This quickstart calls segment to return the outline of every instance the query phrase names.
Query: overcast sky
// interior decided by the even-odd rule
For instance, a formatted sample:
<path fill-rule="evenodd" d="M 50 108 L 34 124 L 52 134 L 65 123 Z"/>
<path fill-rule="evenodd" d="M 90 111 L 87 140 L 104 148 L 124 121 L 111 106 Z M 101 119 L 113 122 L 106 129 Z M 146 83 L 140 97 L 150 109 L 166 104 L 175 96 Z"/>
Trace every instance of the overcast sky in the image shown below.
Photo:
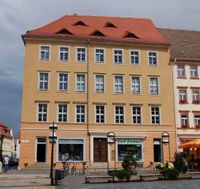
<path fill-rule="evenodd" d="M 102 15 L 107 16 L 130 17 L 151 18 L 157 27 L 185 29 L 196 30 L 200 30 L 200 0 L 0 0 L 0 121 L 13 128 L 15 136 L 17 136 L 20 126 L 22 89 L 23 69 L 24 47 L 21 37 L 27 30 L 33 29 L 42 26 L 67 14 L 71 14 L 76 13 L 80 15 Z"/>

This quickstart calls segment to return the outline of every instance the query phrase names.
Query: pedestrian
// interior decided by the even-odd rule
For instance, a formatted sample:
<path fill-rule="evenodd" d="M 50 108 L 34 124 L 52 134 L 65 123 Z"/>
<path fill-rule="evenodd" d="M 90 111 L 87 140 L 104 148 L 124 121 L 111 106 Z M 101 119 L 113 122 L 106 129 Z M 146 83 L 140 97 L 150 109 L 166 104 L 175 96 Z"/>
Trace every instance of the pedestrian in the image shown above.
<path fill-rule="evenodd" d="M 4 172 L 7 172 L 9 167 L 8 168 L 9 164 L 9 158 L 6 154 L 6 156 L 4 156 Z"/>
<path fill-rule="evenodd" d="M 2 158 L 0 158 L 0 174 L 2 174 L 3 163 L 2 162 Z"/>

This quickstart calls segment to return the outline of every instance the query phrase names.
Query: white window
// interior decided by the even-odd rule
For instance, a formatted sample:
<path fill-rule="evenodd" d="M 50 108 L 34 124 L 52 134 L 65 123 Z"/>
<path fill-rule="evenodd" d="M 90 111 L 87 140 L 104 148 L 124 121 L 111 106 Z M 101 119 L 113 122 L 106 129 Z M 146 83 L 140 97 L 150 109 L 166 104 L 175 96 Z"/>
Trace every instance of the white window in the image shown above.
<path fill-rule="evenodd" d="M 124 107 L 122 106 L 115 106 L 115 123 L 118 124 L 123 124 L 124 122 Z"/>
<path fill-rule="evenodd" d="M 114 89 L 115 93 L 123 93 L 123 76 L 114 76 Z"/>
<path fill-rule="evenodd" d="M 152 124 L 160 124 L 160 112 L 159 107 L 151 107 L 151 116 Z"/>
<path fill-rule="evenodd" d="M 63 73 L 59 73 L 59 90 L 66 91 L 68 90 L 68 74 Z"/>
<path fill-rule="evenodd" d="M 100 105 L 97 105 L 96 108 L 96 123 L 104 123 L 105 121 L 105 110 L 104 106 Z"/>
<path fill-rule="evenodd" d="M 86 49 L 84 48 L 77 48 L 77 61 L 81 62 L 85 62 L 86 60 Z"/>
<path fill-rule="evenodd" d="M 140 77 L 133 76 L 132 78 L 131 76 L 131 92 L 134 94 L 139 94 L 140 92 Z"/>
<path fill-rule="evenodd" d="M 133 124 L 141 124 L 141 107 L 137 106 L 136 107 L 132 107 L 132 118 Z"/>
<path fill-rule="evenodd" d="M 149 57 L 148 55 L 149 61 L 149 65 L 156 66 L 157 64 L 157 53 L 155 52 L 149 52 Z"/>
<path fill-rule="evenodd" d="M 76 105 L 76 122 L 79 123 L 85 123 L 85 105 Z"/>
<path fill-rule="evenodd" d="M 67 122 L 67 105 L 65 104 L 58 104 L 58 122 Z"/>
<path fill-rule="evenodd" d="M 158 78 L 154 77 L 151 77 L 150 80 L 150 93 L 151 95 L 155 95 L 159 94 L 159 89 Z"/>
<path fill-rule="evenodd" d="M 200 115 L 194 115 L 194 125 L 196 126 L 200 126 Z"/>
<path fill-rule="evenodd" d="M 48 46 L 40 46 L 40 60 L 49 60 L 50 58 L 50 47 Z"/>
<path fill-rule="evenodd" d="M 103 93 L 104 91 L 104 75 L 96 75 L 96 92 L 99 93 Z"/>
<path fill-rule="evenodd" d="M 187 91 L 185 89 L 181 89 L 180 91 L 179 89 L 179 102 L 182 103 L 186 103 L 187 101 Z"/>
<path fill-rule="evenodd" d="M 131 64 L 135 64 L 138 65 L 139 63 L 139 51 L 130 51 L 130 56 Z"/>
<path fill-rule="evenodd" d="M 192 97 L 193 103 L 199 103 L 200 101 L 200 94 L 199 90 L 193 90 L 192 93 Z"/>
<path fill-rule="evenodd" d="M 181 125 L 182 127 L 186 126 L 187 128 L 188 124 L 188 115 L 184 114 L 181 114 Z"/>
<path fill-rule="evenodd" d="M 38 122 L 47 122 L 47 104 L 43 103 L 39 104 L 38 105 Z"/>
<path fill-rule="evenodd" d="M 178 65 L 177 68 L 177 77 L 185 77 L 185 69 L 183 65 Z"/>
<path fill-rule="evenodd" d="M 59 50 L 59 60 L 62 61 L 68 61 L 69 57 L 69 48 L 67 47 L 60 47 Z"/>
<path fill-rule="evenodd" d="M 103 63 L 104 61 L 104 49 L 95 49 L 96 61 L 96 63 Z"/>
<path fill-rule="evenodd" d="M 40 72 L 39 75 L 39 83 L 38 81 L 39 85 L 39 90 L 48 90 L 48 73 Z"/>
<path fill-rule="evenodd" d="M 198 76 L 198 71 L 197 66 L 191 66 L 190 69 L 190 77 L 195 78 L 199 77 Z"/>
<path fill-rule="evenodd" d="M 84 74 L 77 74 L 76 83 L 76 91 L 79 92 L 85 92 L 85 79 L 86 81 L 85 76 Z"/>
<path fill-rule="evenodd" d="M 123 51 L 121 50 L 114 50 L 114 63 L 117 64 L 122 64 L 123 62 Z"/>

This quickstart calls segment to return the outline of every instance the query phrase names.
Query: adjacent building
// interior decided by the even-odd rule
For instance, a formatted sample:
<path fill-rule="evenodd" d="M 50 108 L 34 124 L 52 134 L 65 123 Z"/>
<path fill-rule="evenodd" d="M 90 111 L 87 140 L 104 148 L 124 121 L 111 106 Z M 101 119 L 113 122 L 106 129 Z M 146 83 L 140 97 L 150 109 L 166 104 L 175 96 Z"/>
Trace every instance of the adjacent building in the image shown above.
<path fill-rule="evenodd" d="M 24 78 L 22 112 L 20 136 L 20 165 L 23 169 L 25 164 L 31 165 L 38 162 L 50 163 L 51 148 L 48 137 L 50 135 L 49 126 L 54 122 L 58 127 L 57 138 L 54 154 L 55 163 L 59 166 L 63 160 L 79 162 L 87 162 L 88 167 L 105 166 L 106 162 L 115 163 L 119 166 L 126 152 L 132 152 L 140 165 L 147 166 L 151 162 L 157 162 L 171 159 L 176 149 L 175 134 L 175 117 L 173 95 L 172 68 L 170 64 L 170 47 L 150 19 L 91 16 L 84 16 L 72 15 L 63 17 L 38 29 L 28 31 L 22 37 L 25 45 Z M 115 133 L 115 145 L 107 145 L 107 134 L 110 130 Z M 171 142 L 167 145 L 162 145 L 161 135 L 165 130 L 169 135 Z"/>
<path fill-rule="evenodd" d="M 8 155 L 9 157 L 14 156 L 14 142 L 13 133 L 11 128 L 9 128 L 4 124 L 0 122 L 0 156 L 3 156 Z"/>
<path fill-rule="evenodd" d="M 181 30 L 167 29 L 161 29 L 160 31 L 167 40 L 171 45 L 171 62 L 173 69 L 174 91 L 175 107 L 176 117 L 177 143 L 178 145 L 194 139 L 200 138 L 200 32 L 198 31 Z M 178 152 L 181 150 L 177 148 Z M 196 148 L 191 150 L 197 150 Z"/>

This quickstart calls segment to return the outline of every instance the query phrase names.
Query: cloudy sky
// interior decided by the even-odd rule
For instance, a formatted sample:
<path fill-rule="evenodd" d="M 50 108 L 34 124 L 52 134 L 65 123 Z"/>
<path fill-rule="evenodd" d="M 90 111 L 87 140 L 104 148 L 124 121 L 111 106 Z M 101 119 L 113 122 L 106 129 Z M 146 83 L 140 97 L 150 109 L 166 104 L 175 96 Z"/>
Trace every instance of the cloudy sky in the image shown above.
<path fill-rule="evenodd" d="M 71 14 L 76 13 L 80 15 L 99 15 L 125 17 L 132 17 L 151 18 L 157 27 L 185 29 L 196 30 L 200 30 L 200 0 L 0 0 L 0 122 L 4 122 L 8 126 L 13 128 L 15 136 L 17 136 L 20 126 L 22 89 L 23 69 L 24 46 L 21 37 L 27 30 L 33 29 L 39 27 L 63 16 L 67 14 Z"/>

